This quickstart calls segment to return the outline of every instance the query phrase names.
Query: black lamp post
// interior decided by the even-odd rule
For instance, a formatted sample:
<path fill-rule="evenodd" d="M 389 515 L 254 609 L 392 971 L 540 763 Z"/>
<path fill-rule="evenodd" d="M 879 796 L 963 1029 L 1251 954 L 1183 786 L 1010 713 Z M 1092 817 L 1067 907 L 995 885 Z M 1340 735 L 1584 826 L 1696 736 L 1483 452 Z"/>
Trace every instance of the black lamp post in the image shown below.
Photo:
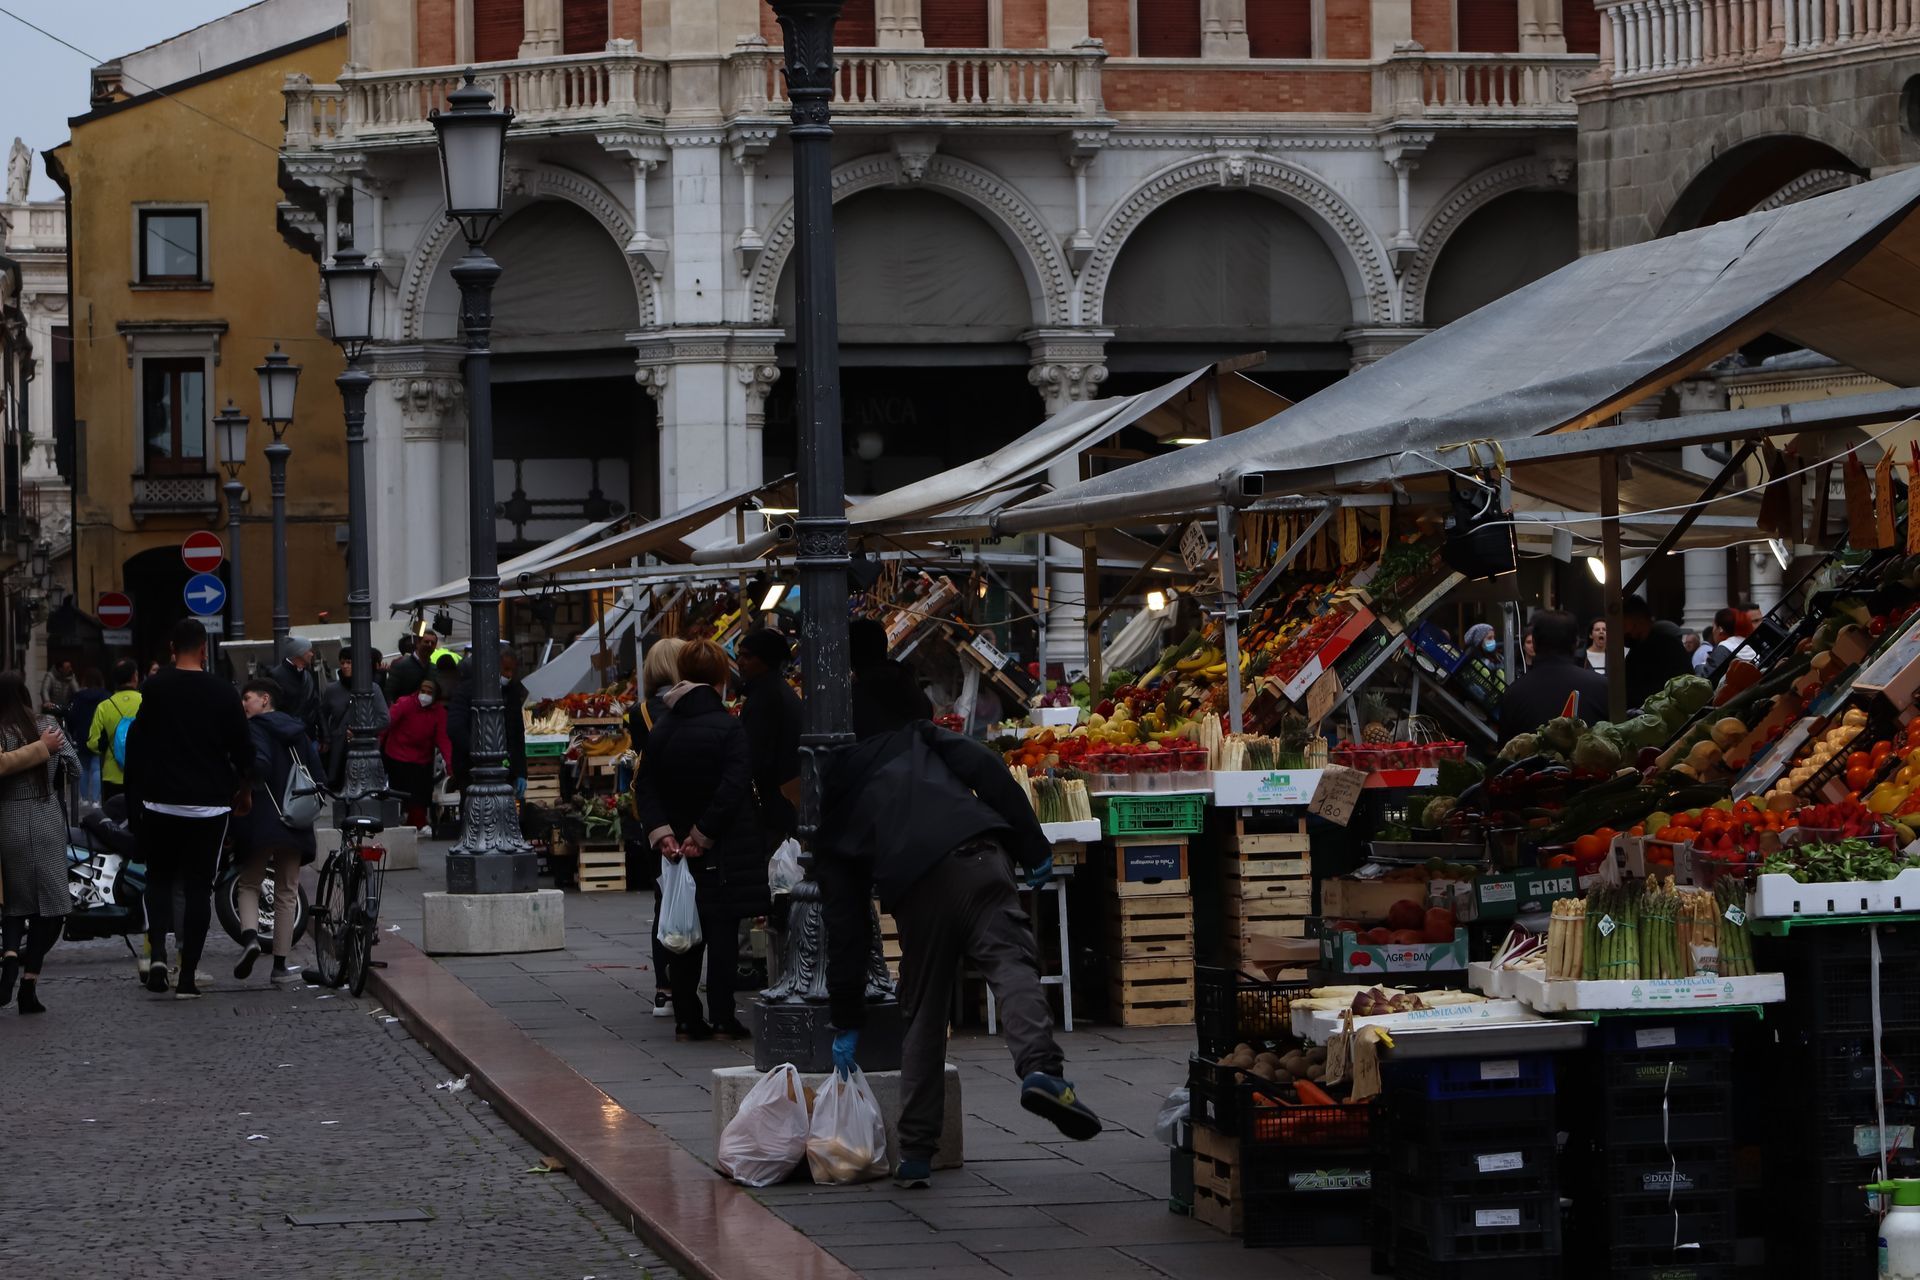
<path fill-rule="evenodd" d="M 282 437 L 292 422 L 296 390 L 301 368 L 290 361 L 276 342 L 272 351 L 255 370 L 259 380 L 261 421 L 272 430 L 273 441 L 263 450 L 270 465 L 273 539 L 272 552 L 272 629 L 276 660 L 283 655 L 290 627 L 287 591 L 286 515 L 286 469 L 291 450 Z"/>
<path fill-rule="evenodd" d="M 348 608 L 353 669 L 349 693 L 349 735 L 344 786 L 345 808 L 353 814 L 361 796 L 386 788 L 387 781 L 377 739 L 384 726 L 376 710 L 372 690 L 371 601 L 365 448 L 366 402 L 372 379 L 357 363 L 373 335 L 373 308 L 377 267 L 367 262 L 363 253 L 348 249 L 335 252 L 332 262 L 322 266 L 333 339 L 347 359 L 347 368 L 335 379 L 343 400 L 349 472 Z"/>
<path fill-rule="evenodd" d="M 228 608 L 231 624 L 227 638 L 234 641 L 246 639 L 241 542 L 239 516 L 244 487 L 239 480 L 239 473 L 245 461 L 249 420 L 230 400 L 214 419 L 220 450 L 220 462 L 228 477 L 223 487 L 227 507 L 230 574 Z"/>
<path fill-rule="evenodd" d="M 852 742 L 847 614 L 849 558 L 845 509 L 832 208 L 830 107 L 834 77 L 833 37 L 843 0 L 768 0 L 781 27 L 789 98 L 795 187 L 796 392 L 799 462 L 799 510 L 796 522 L 796 566 L 801 588 L 802 663 L 806 691 L 801 748 L 802 794 L 799 818 L 800 839 L 807 848 L 820 821 L 823 782 L 836 753 Z M 826 1070 L 831 1034 L 826 1008 L 825 934 L 820 887 L 812 874 L 808 855 L 809 874 L 791 893 L 784 969 L 780 981 L 762 993 L 754 1057 L 761 1070 L 787 1060 L 806 1070 Z M 862 1064 L 873 1070 L 897 1067 L 899 1025 L 896 1006 L 888 1004 L 885 1016 L 870 1018 L 862 1044 Z M 883 966 L 868 985 L 870 999 L 888 992 Z"/>
<path fill-rule="evenodd" d="M 491 406 L 491 361 L 492 293 L 502 271 L 482 245 L 502 213 L 504 200 L 504 141 L 513 112 L 493 109 L 493 95 L 468 72 L 461 87 L 449 95 L 449 110 L 431 113 L 440 152 L 447 216 L 459 222 L 469 249 L 451 273 L 461 293 L 461 319 L 468 346 L 463 368 L 467 402 L 470 527 L 469 605 L 472 633 L 471 773 L 462 795 L 462 836 L 446 862 L 448 894 L 523 893 L 535 889 L 536 856 L 521 833 L 513 789 L 505 766 L 505 724 L 499 684 L 499 594 Z"/>

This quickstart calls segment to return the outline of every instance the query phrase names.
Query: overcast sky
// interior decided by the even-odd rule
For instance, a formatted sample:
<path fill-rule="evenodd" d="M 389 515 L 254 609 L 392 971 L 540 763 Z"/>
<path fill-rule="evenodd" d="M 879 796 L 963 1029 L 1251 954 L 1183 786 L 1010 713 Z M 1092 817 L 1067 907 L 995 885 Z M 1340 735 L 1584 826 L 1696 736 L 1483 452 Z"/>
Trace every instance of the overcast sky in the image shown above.
<path fill-rule="evenodd" d="M 0 155 L 17 135 L 36 153 L 30 198 L 57 199 L 59 192 L 46 175 L 38 154 L 68 138 L 67 119 L 88 109 L 89 70 L 95 64 L 147 46 L 239 8 L 250 0 L 0 0 Z M 29 28 L 17 19 L 32 23 L 86 52 L 84 56 Z"/>

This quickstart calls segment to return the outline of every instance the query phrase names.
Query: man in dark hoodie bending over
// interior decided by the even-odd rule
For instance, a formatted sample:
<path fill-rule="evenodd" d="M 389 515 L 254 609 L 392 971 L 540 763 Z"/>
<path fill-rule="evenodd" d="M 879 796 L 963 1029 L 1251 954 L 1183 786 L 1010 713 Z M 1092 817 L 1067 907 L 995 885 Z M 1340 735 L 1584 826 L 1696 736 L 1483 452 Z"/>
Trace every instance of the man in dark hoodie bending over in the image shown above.
<path fill-rule="evenodd" d="M 993 991 L 1002 1025 L 1020 1076 L 1022 1107 L 1051 1121 L 1068 1137 L 1084 1141 L 1100 1133 L 1100 1121 L 1062 1077 L 1064 1064 L 1039 976 L 1037 945 L 1015 888 L 1014 863 L 1019 862 L 1030 885 L 1043 885 L 1052 873 L 1051 849 L 1026 798 L 999 757 L 979 743 L 908 715 L 896 705 L 893 716 L 869 720 L 857 744 L 834 765 L 826 781 L 816 863 L 824 895 L 835 1068 L 852 1071 L 864 1014 L 873 891 L 898 924 L 903 950 L 899 997 L 907 1020 L 901 1071 L 900 1159 L 893 1180 L 903 1187 L 926 1187 L 942 1126 L 949 993 L 962 958 L 980 969 Z"/>

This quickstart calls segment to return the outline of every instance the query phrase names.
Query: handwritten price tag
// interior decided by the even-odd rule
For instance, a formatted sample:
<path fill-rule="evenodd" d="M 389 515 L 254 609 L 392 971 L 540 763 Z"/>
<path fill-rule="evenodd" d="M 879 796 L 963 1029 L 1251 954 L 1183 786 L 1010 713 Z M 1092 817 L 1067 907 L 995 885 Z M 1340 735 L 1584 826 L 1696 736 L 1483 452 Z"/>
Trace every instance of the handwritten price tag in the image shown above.
<path fill-rule="evenodd" d="M 1346 826 L 1362 793 L 1367 775 L 1364 771 L 1337 765 L 1329 765 L 1322 772 L 1309 806 L 1309 812 L 1337 825 Z"/>
<path fill-rule="evenodd" d="M 1310 728 L 1318 726 L 1334 708 L 1342 692 L 1343 687 L 1336 670 L 1330 668 L 1325 670 L 1307 691 L 1306 702 L 1307 721 Z"/>

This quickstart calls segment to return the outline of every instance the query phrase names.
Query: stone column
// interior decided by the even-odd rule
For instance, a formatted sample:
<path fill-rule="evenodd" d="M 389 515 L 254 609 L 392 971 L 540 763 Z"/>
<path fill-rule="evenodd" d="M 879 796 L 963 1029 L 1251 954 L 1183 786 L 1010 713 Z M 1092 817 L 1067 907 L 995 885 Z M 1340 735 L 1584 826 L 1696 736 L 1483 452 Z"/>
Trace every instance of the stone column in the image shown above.
<path fill-rule="evenodd" d="M 876 40 L 879 47 L 919 49 L 925 47 L 922 27 L 921 0 L 876 0 Z"/>
<path fill-rule="evenodd" d="M 1201 0 L 1202 56 L 1206 58 L 1229 59 L 1244 59 L 1250 56 L 1245 16 L 1248 0 Z"/>
<path fill-rule="evenodd" d="M 517 55 L 522 60 L 558 56 L 563 52 L 563 0 L 523 0 L 523 40 Z"/>
<path fill-rule="evenodd" d="M 635 379 L 655 401 L 658 425 L 659 511 L 669 515 L 717 492 L 758 483 L 763 477 L 761 446 L 765 396 L 780 374 L 773 355 L 780 331 L 715 328 L 644 332 L 628 335 L 636 350 Z"/>
<path fill-rule="evenodd" d="M 370 579 L 377 648 L 383 643 L 377 626 L 393 602 L 464 574 L 467 562 L 466 509 L 465 409 L 459 348 L 425 344 L 370 348 L 364 360 L 376 383 L 368 399 Z"/>
<path fill-rule="evenodd" d="M 1396 326 L 1373 328 L 1357 328 L 1344 331 L 1340 337 L 1351 345 L 1351 368 L 1355 371 L 1386 356 L 1432 331 L 1426 328 L 1410 326 Z"/>
<path fill-rule="evenodd" d="M 1763 616 L 1781 600 L 1784 589 L 1784 572 L 1768 546 L 1763 546 L 1750 550 L 1751 602 Z"/>
<path fill-rule="evenodd" d="M 1099 388 L 1107 376 L 1104 355 L 1105 342 L 1113 336 L 1110 330 L 1038 330 L 1022 335 L 1030 349 L 1029 382 L 1040 392 L 1050 417 L 1076 402 L 1098 398 Z M 1085 629 L 1083 554 L 1081 543 L 1060 538 L 1046 538 L 1050 608 L 1047 613 L 1046 656 L 1049 665 L 1062 664 L 1069 673 L 1085 669 L 1088 657 Z M 1048 481 L 1057 489 L 1076 483 L 1081 479 L 1077 457 L 1061 458 L 1049 468 Z"/>

